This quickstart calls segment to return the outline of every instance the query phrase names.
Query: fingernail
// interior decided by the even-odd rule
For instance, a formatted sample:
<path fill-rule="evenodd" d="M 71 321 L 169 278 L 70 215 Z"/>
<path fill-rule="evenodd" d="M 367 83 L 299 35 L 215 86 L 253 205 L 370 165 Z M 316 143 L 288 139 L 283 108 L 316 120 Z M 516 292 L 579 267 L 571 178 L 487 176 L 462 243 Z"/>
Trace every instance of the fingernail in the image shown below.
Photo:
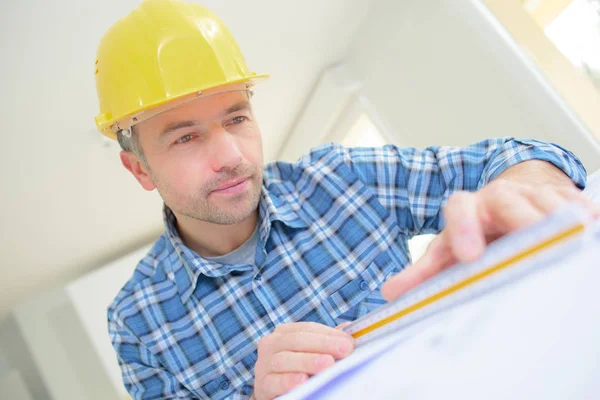
<path fill-rule="evenodd" d="M 295 376 L 294 381 L 297 384 L 303 383 L 307 378 L 307 375 L 303 374 L 299 374 Z"/>

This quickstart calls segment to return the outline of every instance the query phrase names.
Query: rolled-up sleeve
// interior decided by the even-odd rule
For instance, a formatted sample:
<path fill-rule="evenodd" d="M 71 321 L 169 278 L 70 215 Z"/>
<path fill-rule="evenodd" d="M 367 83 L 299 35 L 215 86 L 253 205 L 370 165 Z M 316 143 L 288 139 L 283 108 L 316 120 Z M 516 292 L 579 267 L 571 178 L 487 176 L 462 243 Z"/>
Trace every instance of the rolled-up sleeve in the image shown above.
<path fill-rule="evenodd" d="M 524 140 L 507 137 L 482 141 L 466 147 L 454 147 L 434 146 L 423 149 L 403 148 L 392 145 L 387 145 L 381 148 L 337 148 L 342 154 L 345 161 L 374 194 L 382 205 L 395 214 L 401 229 L 409 236 L 426 233 L 438 233 L 444 226 L 441 210 L 450 195 L 458 190 L 475 191 L 483 187 L 507 169 L 521 162 L 532 160 L 540 160 L 550 162 L 569 176 L 578 187 L 584 188 L 586 180 L 586 171 L 579 159 L 571 152 L 557 145 L 534 140 Z"/>
<path fill-rule="evenodd" d="M 569 176 L 578 187 L 582 189 L 585 187 L 586 179 L 586 171 L 580 160 L 571 152 L 562 147 L 555 144 L 542 142 L 537 140 L 521 140 L 510 138 L 511 139 L 504 139 L 503 145 L 499 146 L 486 164 L 478 186 L 480 188 L 484 186 L 508 168 L 513 166 L 521 162 L 531 160 L 538 160 L 550 162 Z"/>

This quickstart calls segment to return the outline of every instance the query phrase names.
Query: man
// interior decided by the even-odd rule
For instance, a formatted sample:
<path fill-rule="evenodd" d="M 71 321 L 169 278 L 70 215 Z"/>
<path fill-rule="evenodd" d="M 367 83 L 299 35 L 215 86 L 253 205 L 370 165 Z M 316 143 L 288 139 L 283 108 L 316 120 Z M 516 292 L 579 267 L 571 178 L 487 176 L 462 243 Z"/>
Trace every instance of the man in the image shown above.
<path fill-rule="evenodd" d="M 432 147 L 421 151 L 390 146 L 372 149 L 347 149 L 332 144 L 319 147 L 294 164 L 279 162 L 263 167 L 261 133 L 252 113 L 250 87 L 267 76 L 250 73 L 235 41 L 221 21 L 207 9 L 177 0 L 148 0 L 106 32 L 99 47 L 96 74 L 101 113 L 96 119 L 100 132 L 121 142 L 121 162 L 147 191 L 157 189 L 164 200 L 165 232 L 138 266 L 108 311 L 109 328 L 127 389 L 135 399 L 240 398 L 271 399 L 286 392 L 353 351 L 353 339 L 335 326 L 358 318 L 457 261 L 475 260 L 487 243 L 504 234 L 537 221 L 568 200 L 582 202 L 598 216 L 598 212 L 578 191 L 585 183 L 585 170 L 573 154 L 557 146 L 531 140 L 495 139 L 464 148 Z M 442 231 L 416 265 L 385 282 L 410 264 L 406 240 L 414 235 Z"/>

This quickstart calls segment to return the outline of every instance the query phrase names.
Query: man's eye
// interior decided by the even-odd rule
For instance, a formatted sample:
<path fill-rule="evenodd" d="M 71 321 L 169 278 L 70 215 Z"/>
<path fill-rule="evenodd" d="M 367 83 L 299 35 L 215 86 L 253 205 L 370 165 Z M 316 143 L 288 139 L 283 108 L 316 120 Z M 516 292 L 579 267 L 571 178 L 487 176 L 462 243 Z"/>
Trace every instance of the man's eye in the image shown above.
<path fill-rule="evenodd" d="M 238 124 L 244 122 L 244 120 L 247 118 L 243 116 L 239 116 L 234 118 L 230 121 L 234 124 Z"/>
<path fill-rule="evenodd" d="M 176 143 L 180 144 L 185 143 L 193 139 L 193 136 L 189 134 L 184 136 L 183 136 L 177 140 L 176 140 L 175 144 Z"/>

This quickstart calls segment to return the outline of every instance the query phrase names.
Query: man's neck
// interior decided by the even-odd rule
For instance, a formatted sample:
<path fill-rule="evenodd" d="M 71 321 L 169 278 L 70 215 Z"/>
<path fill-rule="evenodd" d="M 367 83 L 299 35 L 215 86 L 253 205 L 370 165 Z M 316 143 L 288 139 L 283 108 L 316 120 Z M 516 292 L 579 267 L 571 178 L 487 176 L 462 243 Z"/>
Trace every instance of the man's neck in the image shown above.
<path fill-rule="evenodd" d="M 227 254 L 238 248 L 248 240 L 255 230 L 258 220 L 258 209 L 244 220 L 237 224 L 231 225 L 222 225 L 196 220 L 180 215 L 176 215 L 177 219 L 177 228 L 180 236 L 186 245 L 195 252 L 204 257 L 215 257 Z"/>

